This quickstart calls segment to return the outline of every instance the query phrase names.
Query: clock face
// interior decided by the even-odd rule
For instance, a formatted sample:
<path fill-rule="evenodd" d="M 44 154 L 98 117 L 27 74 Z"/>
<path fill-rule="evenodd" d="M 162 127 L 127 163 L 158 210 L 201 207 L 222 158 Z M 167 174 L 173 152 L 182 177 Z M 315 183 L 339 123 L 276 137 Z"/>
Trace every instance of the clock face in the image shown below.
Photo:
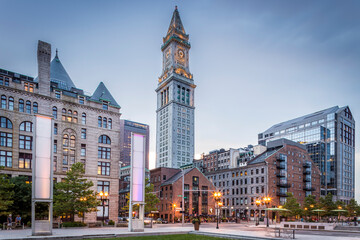
<path fill-rule="evenodd" d="M 180 49 L 178 52 L 178 54 L 181 59 L 184 58 L 184 54 L 183 50 Z"/>

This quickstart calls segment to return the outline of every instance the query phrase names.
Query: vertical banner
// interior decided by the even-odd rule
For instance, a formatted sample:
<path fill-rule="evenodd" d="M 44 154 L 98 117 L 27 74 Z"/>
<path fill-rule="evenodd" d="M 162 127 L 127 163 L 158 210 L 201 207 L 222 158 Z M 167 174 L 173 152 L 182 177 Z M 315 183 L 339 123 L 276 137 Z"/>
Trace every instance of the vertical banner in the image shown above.
<path fill-rule="evenodd" d="M 133 134 L 132 153 L 131 159 L 132 159 L 131 163 L 132 169 L 131 177 L 132 183 L 132 202 L 143 202 L 144 200 L 144 185 L 145 181 L 144 177 L 145 169 L 145 154 L 144 150 L 145 142 L 145 136 L 137 134 Z"/>
<path fill-rule="evenodd" d="M 36 115 L 35 118 L 34 146 L 32 170 L 32 235 L 52 235 L 52 219 L 53 215 L 52 211 L 53 203 L 53 168 L 52 155 L 53 141 L 52 137 L 53 129 L 53 121 L 50 116 Z M 43 207 L 37 209 L 42 209 L 43 213 L 36 212 L 36 205 L 42 205 Z"/>
<path fill-rule="evenodd" d="M 145 137 L 144 135 L 132 133 L 131 146 L 131 161 L 130 184 L 130 190 L 129 213 L 129 224 L 128 228 L 130 232 L 144 232 L 144 216 L 145 194 Z M 134 204 L 138 204 L 139 206 L 138 218 L 134 218 L 132 210 Z"/>

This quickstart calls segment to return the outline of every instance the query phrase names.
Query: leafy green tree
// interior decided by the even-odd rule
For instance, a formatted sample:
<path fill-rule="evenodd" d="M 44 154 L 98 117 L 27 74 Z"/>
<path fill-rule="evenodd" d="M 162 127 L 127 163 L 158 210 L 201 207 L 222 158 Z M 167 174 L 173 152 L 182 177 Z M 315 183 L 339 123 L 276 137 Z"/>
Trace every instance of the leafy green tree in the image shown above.
<path fill-rule="evenodd" d="M 67 173 L 63 181 L 55 184 L 54 197 L 54 215 L 59 216 L 65 215 L 70 216 L 70 220 L 74 222 L 74 216 L 77 215 L 89 212 L 97 211 L 97 206 L 101 204 L 96 197 L 96 192 L 90 189 L 93 185 L 93 182 L 87 180 L 83 177 L 85 173 L 84 166 L 82 163 L 75 163 Z"/>
<path fill-rule="evenodd" d="M 302 210 L 299 203 L 298 203 L 296 198 L 294 197 L 292 193 L 288 192 L 287 194 L 288 196 L 286 202 L 283 207 L 290 211 L 282 212 L 283 217 L 284 216 L 297 216 L 301 214 L 302 212 Z"/>
<path fill-rule="evenodd" d="M 345 209 L 348 211 L 347 214 L 348 217 L 352 217 L 357 216 L 360 212 L 360 207 L 355 199 L 351 199 L 349 203 L 346 207 Z"/>
<path fill-rule="evenodd" d="M 10 179 L 11 183 L 15 186 L 13 188 L 15 193 L 13 197 L 13 203 L 11 207 L 11 210 L 14 215 L 19 215 L 22 217 L 22 221 L 26 223 L 26 222 L 31 220 L 31 207 L 32 189 L 31 182 L 29 182 L 27 178 L 23 176 L 17 176 L 19 177 L 14 177 Z"/>
<path fill-rule="evenodd" d="M 314 195 L 308 195 L 306 198 L 305 196 L 303 213 L 305 216 L 318 215 L 311 211 L 312 210 L 317 209 L 318 205 L 318 201 L 317 203 L 316 198 Z"/>
<path fill-rule="evenodd" d="M 11 213 L 9 210 L 13 203 L 13 197 L 15 193 L 13 187 L 14 189 L 14 184 L 12 183 L 11 182 L 7 175 L 0 173 L 0 216 L 7 215 Z M 0 170 L 1 172 L 1 167 Z"/>
<path fill-rule="evenodd" d="M 154 193 L 154 185 L 150 183 L 148 179 L 146 179 L 144 184 L 149 183 L 145 186 L 145 213 L 150 213 L 151 211 L 155 211 L 157 210 L 156 205 L 160 201 L 158 197 Z M 125 205 L 122 209 L 126 211 L 129 211 L 129 205 L 130 193 L 127 193 L 126 197 L 125 197 L 127 200 L 127 205 Z M 134 205 L 133 208 L 134 211 L 137 211 L 139 207 L 136 205 Z"/>
<path fill-rule="evenodd" d="M 325 210 L 324 215 L 329 216 L 335 215 L 334 214 L 334 212 L 330 211 L 336 209 L 336 206 L 332 199 L 333 197 L 331 193 L 328 193 L 325 197 L 321 197 L 319 201 L 319 208 Z"/>

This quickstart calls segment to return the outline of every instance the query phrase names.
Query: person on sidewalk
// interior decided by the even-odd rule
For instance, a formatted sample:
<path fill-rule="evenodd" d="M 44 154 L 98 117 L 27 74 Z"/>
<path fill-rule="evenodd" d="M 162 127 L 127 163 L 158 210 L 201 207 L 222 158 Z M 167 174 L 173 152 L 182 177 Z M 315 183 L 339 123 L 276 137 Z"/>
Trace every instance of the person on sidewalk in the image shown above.
<path fill-rule="evenodd" d="M 11 230 L 12 228 L 12 216 L 10 213 L 7 218 L 7 230 Z"/>
<path fill-rule="evenodd" d="M 21 219 L 20 215 L 17 215 L 16 219 L 15 217 L 15 221 L 16 225 L 20 226 L 21 224 Z"/>

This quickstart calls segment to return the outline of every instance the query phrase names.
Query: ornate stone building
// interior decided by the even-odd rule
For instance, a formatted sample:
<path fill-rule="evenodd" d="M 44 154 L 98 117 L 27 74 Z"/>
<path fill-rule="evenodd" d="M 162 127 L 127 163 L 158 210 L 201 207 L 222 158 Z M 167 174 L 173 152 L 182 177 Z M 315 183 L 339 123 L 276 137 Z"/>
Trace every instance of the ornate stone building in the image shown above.
<path fill-rule="evenodd" d="M 163 39 L 163 44 L 161 48 L 163 55 L 163 70 L 156 89 L 157 95 L 157 106 L 156 159 L 156 167 L 167 167 L 176 168 L 188 164 L 193 161 L 194 151 L 194 91 L 195 87 L 193 77 L 189 69 L 189 52 L 190 48 L 189 37 L 186 33 L 182 24 L 177 8 L 175 8 L 167 34 Z"/>
<path fill-rule="evenodd" d="M 6 167 L 1 171 L 11 176 L 27 176 L 31 181 L 31 174 L 33 150 L 33 129 L 34 117 L 37 113 L 54 117 L 53 147 L 54 177 L 56 181 L 61 181 L 74 162 L 81 162 L 85 164 L 86 178 L 93 181 L 94 185 L 93 189 L 99 192 L 104 191 L 109 192 L 109 199 L 105 201 L 105 217 L 117 221 L 118 211 L 119 167 L 120 152 L 119 148 L 120 130 L 120 107 L 102 82 L 98 86 L 92 96 L 86 95 L 83 90 L 76 87 L 64 68 L 57 54 L 50 63 L 51 53 L 51 44 L 39 41 L 38 48 L 38 78 L 34 78 L 6 70 L 0 69 L 0 84 L 1 106 L 0 117 L 1 121 L 0 130 L 1 137 L 0 146 L 0 166 Z M 85 221 L 93 222 L 102 219 L 102 206 L 98 206 L 99 212 L 85 214 Z"/>

